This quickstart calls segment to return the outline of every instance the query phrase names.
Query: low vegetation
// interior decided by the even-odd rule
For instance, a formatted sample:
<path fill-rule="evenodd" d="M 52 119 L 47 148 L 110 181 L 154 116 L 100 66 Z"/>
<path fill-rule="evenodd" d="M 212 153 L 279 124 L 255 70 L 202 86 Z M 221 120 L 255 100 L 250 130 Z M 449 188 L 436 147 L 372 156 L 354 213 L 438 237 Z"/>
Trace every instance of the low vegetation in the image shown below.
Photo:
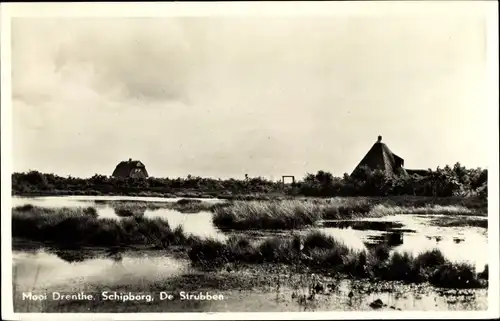
<path fill-rule="evenodd" d="M 194 241 L 194 237 L 185 235 L 181 227 L 172 229 L 167 221 L 158 218 L 134 217 L 120 219 L 98 218 L 95 208 L 63 208 L 53 209 L 37 207 L 29 205 L 14 208 L 12 214 L 12 237 L 21 238 L 37 241 L 54 243 L 66 247 L 91 246 L 101 246 L 105 247 L 118 246 L 145 245 L 166 248 L 170 245 L 185 245 L 190 244 Z"/>
<path fill-rule="evenodd" d="M 384 216 L 388 215 L 401 214 L 423 214 L 427 215 L 429 214 L 458 215 L 473 215 L 475 212 L 471 209 L 458 205 L 447 205 L 445 206 L 428 204 L 424 206 L 419 207 L 405 206 L 392 206 L 384 204 L 378 204 L 373 207 L 372 211 Z"/>
<path fill-rule="evenodd" d="M 303 199 L 275 201 L 235 201 L 223 207 L 217 207 L 213 209 L 214 213 L 213 219 L 214 225 L 222 229 L 248 230 L 249 229 L 298 229 L 316 225 L 320 220 L 327 219 L 344 219 L 369 216 L 371 206 L 364 198 L 336 198 L 334 199 Z"/>
<path fill-rule="evenodd" d="M 322 218 L 322 213 L 319 211 L 320 207 L 312 202 L 296 201 L 282 201 L 278 202 L 272 201 L 236 201 L 227 206 L 214 209 L 213 221 L 214 225 L 222 229 L 236 229 L 240 230 L 253 229 L 294 229 L 301 228 L 305 226 L 313 225 Z"/>
<path fill-rule="evenodd" d="M 442 217 L 431 220 L 431 224 L 435 226 L 446 227 L 475 227 L 488 229 L 488 219 L 480 217 Z"/>
<path fill-rule="evenodd" d="M 223 206 L 211 208 L 214 212 L 213 221 L 214 225 L 221 229 L 247 230 L 252 229 L 298 229 L 316 225 L 321 220 L 346 220 L 367 217 L 378 217 L 397 214 L 427 214 L 468 215 L 477 214 L 486 215 L 484 211 L 478 210 L 475 203 L 470 208 L 463 205 L 446 204 L 449 200 L 427 198 L 424 205 L 417 203 L 414 198 L 409 198 L 408 206 L 395 205 L 403 201 L 396 198 L 340 197 L 326 199 L 306 199 L 263 201 L 234 201 Z"/>
<path fill-rule="evenodd" d="M 466 168 L 459 163 L 452 166 L 426 170 L 422 175 L 390 176 L 381 171 L 372 171 L 367 168 L 362 168 L 351 175 L 345 174 L 341 177 L 336 177 L 329 172 L 319 171 L 315 174 L 306 174 L 304 178 L 293 184 L 285 184 L 260 177 L 247 177 L 240 179 L 215 179 L 189 176 L 185 178 L 116 178 L 97 174 L 89 178 L 64 177 L 32 171 L 25 173 L 12 173 L 12 195 L 114 195 L 176 197 L 198 197 L 209 198 L 218 197 L 228 199 L 260 199 L 303 195 L 309 197 L 364 196 L 395 196 L 399 195 L 437 197 L 459 196 L 464 197 L 477 196 L 486 200 L 488 175 L 487 169 L 475 168 Z"/>
<path fill-rule="evenodd" d="M 330 273 L 335 272 L 354 277 L 413 283 L 429 282 L 437 287 L 470 288 L 476 288 L 485 286 L 485 281 L 481 281 L 473 266 L 463 263 L 454 263 L 447 261 L 439 250 L 434 250 L 422 253 L 416 257 L 406 253 L 391 253 L 387 248 L 377 247 L 370 251 L 356 251 L 333 238 L 316 231 L 301 236 L 297 235 L 290 237 L 276 237 L 252 244 L 246 238 L 232 237 L 225 242 L 214 240 L 200 240 L 193 245 L 189 253 L 190 258 L 193 264 L 206 268 L 217 268 L 229 263 L 244 263 L 248 264 L 271 263 L 293 265 L 300 271 L 306 268 L 322 273 Z"/>

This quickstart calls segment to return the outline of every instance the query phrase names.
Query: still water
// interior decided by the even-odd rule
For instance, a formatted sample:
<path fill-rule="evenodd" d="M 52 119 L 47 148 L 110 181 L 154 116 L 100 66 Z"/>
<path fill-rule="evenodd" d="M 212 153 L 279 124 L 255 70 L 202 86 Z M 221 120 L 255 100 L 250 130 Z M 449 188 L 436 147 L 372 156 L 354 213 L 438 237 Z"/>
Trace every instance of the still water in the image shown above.
<path fill-rule="evenodd" d="M 118 260 L 100 255 L 91 256 L 78 262 L 67 260 L 62 256 L 47 249 L 41 249 L 34 251 L 13 251 L 14 284 L 18 291 L 36 291 L 47 290 L 74 291 L 91 288 L 97 285 L 111 288 L 146 284 L 193 273 L 188 261 L 171 257 L 159 251 L 135 253 L 124 253 Z M 352 284 L 342 281 L 335 292 L 320 297 L 315 301 L 316 307 L 306 308 L 291 298 L 293 290 L 283 287 L 277 290 L 254 291 L 226 290 L 226 300 L 219 302 L 209 302 L 210 306 L 179 307 L 180 311 L 188 310 L 213 311 L 298 311 L 302 309 L 325 310 L 356 310 L 371 309 L 369 303 L 378 298 L 387 304 L 383 309 L 424 310 L 477 309 L 486 308 L 487 294 L 485 290 L 475 291 L 473 300 L 461 302 L 438 295 L 432 291 L 420 294 L 412 290 L 402 290 L 402 295 L 374 291 L 366 293 L 352 290 Z M 369 218 L 360 220 L 397 225 L 403 233 L 403 243 L 392 247 L 393 251 L 406 251 L 416 254 L 429 249 L 439 248 L 449 260 L 460 262 L 468 262 L 476 266 L 477 271 L 481 271 L 488 262 L 487 251 L 477 249 L 487 249 L 487 229 L 476 227 L 444 227 L 431 224 L 440 215 L 408 215 L 402 214 L 376 218 Z M 144 202 L 175 202 L 180 199 L 145 198 L 141 197 L 120 197 L 66 196 L 64 197 L 13 198 L 13 206 L 29 204 L 47 207 L 57 207 L 92 206 L 96 208 L 99 216 L 119 219 L 114 208 L 102 201 L 134 200 Z M 169 209 L 146 209 L 144 216 L 159 217 L 168 221 L 172 227 L 182 225 L 185 232 L 202 237 L 225 239 L 230 234 L 218 230 L 212 223 L 212 216 L 211 212 L 183 213 Z M 383 237 L 385 231 L 374 229 L 357 229 L 350 226 L 334 227 L 325 224 L 317 228 L 325 233 L 333 236 L 355 249 L 363 250 L 375 239 Z M 249 238 L 262 238 L 289 231 L 273 232 L 260 231 L 259 233 L 247 233 Z M 211 199 L 205 202 L 221 202 L 221 200 Z M 346 294 L 353 291 L 355 295 L 350 297 Z"/>
<path fill-rule="evenodd" d="M 275 279 L 276 275 L 270 275 L 270 286 L 257 286 L 252 289 L 245 288 L 241 289 L 234 282 L 231 286 L 218 287 L 213 285 L 214 272 L 201 272 L 190 268 L 189 262 L 164 256 L 158 253 L 126 256 L 119 262 L 101 258 L 92 258 L 82 262 L 68 263 L 54 255 L 43 250 L 29 253 L 14 252 L 14 275 L 15 293 L 29 292 L 38 293 L 50 293 L 57 291 L 64 293 L 77 293 L 81 291 L 97 294 L 101 291 L 117 291 L 125 293 L 139 289 L 145 293 L 158 293 L 162 291 L 176 293 L 187 289 L 178 280 L 189 279 L 195 274 L 201 291 L 223 295 L 224 299 L 220 301 L 186 302 L 175 300 L 170 302 L 158 301 L 142 306 L 140 312 L 156 311 L 171 312 L 208 312 L 276 312 L 349 310 L 354 311 L 373 310 L 370 304 L 379 299 L 384 304 L 377 309 L 386 311 L 397 310 L 405 311 L 412 310 L 487 310 L 487 290 L 472 290 L 456 291 L 449 295 L 429 286 L 414 286 L 395 283 L 385 287 L 365 282 L 341 279 L 331 280 L 327 284 L 333 286 L 323 293 L 315 295 L 313 300 L 301 300 L 300 297 L 307 298 L 310 290 L 306 282 L 297 282 L 297 286 L 279 286 Z M 130 302 L 126 303 L 117 302 L 112 304 L 92 305 L 92 312 L 133 312 L 134 308 Z M 231 274 L 223 271 L 219 279 L 242 278 L 249 279 L 255 275 L 236 272 Z M 83 302 L 77 305 L 70 305 L 67 312 L 88 312 L 87 303 Z M 47 307 L 42 305 L 31 305 L 28 312 L 46 311 Z M 64 304 L 51 312 L 64 312 Z M 19 305 L 16 309 L 25 310 L 26 306 L 18 300 Z M 283 283 L 287 275 L 279 275 Z"/>

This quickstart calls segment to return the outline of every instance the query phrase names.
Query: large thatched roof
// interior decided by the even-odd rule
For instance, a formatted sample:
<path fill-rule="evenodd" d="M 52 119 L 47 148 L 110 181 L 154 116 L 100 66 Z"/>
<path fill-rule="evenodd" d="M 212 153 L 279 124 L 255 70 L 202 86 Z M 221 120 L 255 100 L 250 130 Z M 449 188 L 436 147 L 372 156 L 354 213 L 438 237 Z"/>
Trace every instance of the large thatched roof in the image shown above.
<path fill-rule="evenodd" d="M 382 138 L 383 137 L 379 136 L 377 141 L 368 152 L 361 161 L 356 167 L 353 172 L 354 173 L 359 169 L 364 166 L 365 166 L 372 170 L 382 170 L 388 174 L 405 174 L 404 165 L 404 159 L 393 153 L 386 144 L 382 143 Z"/>
<path fill-rule="evenodd" d="M 144 164 L 139 161 L 135 161 L 131 159 L 127 160 L 129 161 L 123 161 L 118 164 L 113 172 L 112 176 L 115 177 L 148 177 L 148 173 L 146 169 Z"/>

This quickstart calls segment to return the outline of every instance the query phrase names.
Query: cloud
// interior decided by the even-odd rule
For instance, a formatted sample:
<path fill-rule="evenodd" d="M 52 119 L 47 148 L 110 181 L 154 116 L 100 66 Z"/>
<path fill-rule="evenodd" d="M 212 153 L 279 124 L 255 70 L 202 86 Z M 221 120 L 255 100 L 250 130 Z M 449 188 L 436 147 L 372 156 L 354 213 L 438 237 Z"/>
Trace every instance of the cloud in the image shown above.
<path fill-rule="evenodd" d="M 111 96 L 116 99 L 167 100 L 187 100 L 189 77 L 191 73 L 190 48 L 189 42 L 175 21 L 150 19 L 96 19 L 77 20 L 63 19 L 47 20 L 43 19 L 26 21 L 15 19 L 13 28 L 13 50 L 16 54 L 13 75 L 14 98 L 22 99 L 30 103 L 40 100 L 48 100 L 51 92 L 59 95 L 62 88 L 67 89 L 68 84 L 93 91 L 98 95 Z"/>
<path fill-rule="evenodd" d="M 412 166 L 425 168 L 457 161 L 477 163 L 487 155 L 487 148 L 473 142 L 485 139 L 479 129 L 484 122 L 484 89 L 484 20 L 473 15 L 466 19 L 451 16 L 447 17 L 412 16 L 404 19 L 381 17 L 353 17 L 333 19 L 251 18 L 156 18 L 14 19 L 12 28 L 14 148 L 17 169 L 37 168 L 41 170 L 86 175 L 109 172 L 120 159 L 138 158 L 145 162 L 152 175 L 236 175 L 243 171 L 256 175 L 279 175 L 283 172 L 298 175 L 321 168 L 340 174 L 353 168 L 379 134 Z M 463 153 L 463 142 L 467 142 L 471 152 Z"/>

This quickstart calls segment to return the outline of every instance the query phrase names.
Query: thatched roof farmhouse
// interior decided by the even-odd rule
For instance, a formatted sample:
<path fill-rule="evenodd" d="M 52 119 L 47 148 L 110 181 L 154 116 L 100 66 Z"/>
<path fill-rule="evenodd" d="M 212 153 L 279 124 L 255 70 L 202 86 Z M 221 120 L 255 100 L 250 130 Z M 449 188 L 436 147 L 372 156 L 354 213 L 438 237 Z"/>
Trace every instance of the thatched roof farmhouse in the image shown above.
<path fill-rule="evenodd" d="M 144 178 L 148 177 L 148 173 L 146 169 L 144 164 L 139 161 L 130 159 L 127 161 L 123 161 L 118 164 L 113 172 L 112 177 L 121 177 L 126 178 L 130 177 L 137 178 Z"/>
<path fill-rule="evenodd" d="M 354 173 L 361 168 L 365 166 L 372 170 L 381 170 L 388 174 L 403 175 L 426 175 L 427 171 L 425 170 L 406 170 L 404 167 L 404 159 L 392 152 L 386 144 L 382 142 L 382 136 L 378 136 L 377 141 L 368 152 L 356 167 L 353 172 Z"/>

